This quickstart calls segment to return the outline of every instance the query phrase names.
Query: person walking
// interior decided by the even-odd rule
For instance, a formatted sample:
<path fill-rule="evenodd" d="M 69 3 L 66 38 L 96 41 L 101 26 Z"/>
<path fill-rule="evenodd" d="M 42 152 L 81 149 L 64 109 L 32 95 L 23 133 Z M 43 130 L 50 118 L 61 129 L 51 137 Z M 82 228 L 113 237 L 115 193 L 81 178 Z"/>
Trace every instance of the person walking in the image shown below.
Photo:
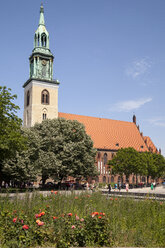
<path fill-rule="evenodd" d="M 115 185 L 115 190 L 117 190 L 118 186 L 116 182 L 115 184 L 114 187 Z"/>
<path fill-rule="evenodd" d="M 121 189 L 121 182 L 119 182 L 118 185 L 119 193 Z"/>
<path fill-rule="evenodd" d="M 156 182 L 154 180 L 153 185 L 154 190 L 156 187 Z"/>
<path fill-rule="evenodd" d="M 129 188 L 129 184 L 127 182 L 126 184 L 126 192 L 128 192 Z"/>
<path fill-rule="evenodd" d="M 111 184 L 108 184 L 108 190 L 109 190 L 108 192 L 110 195 L 111 191 Z"/>

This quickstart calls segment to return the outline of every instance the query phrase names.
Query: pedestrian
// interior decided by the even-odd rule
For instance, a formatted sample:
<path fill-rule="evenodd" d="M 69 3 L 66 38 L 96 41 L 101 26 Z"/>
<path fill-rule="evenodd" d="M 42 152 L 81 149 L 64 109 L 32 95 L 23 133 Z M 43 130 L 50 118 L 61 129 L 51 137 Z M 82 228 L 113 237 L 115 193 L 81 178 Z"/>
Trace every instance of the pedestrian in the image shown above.
<path fill-rule="evenodd" d="M 115 190 L 117 190 L 117 183 L 115 183 Z"/>
<path fill-rule="evenodd" d="M 126 192 L 128 192 L 129 188 L 129 184 L 127 182 L 126 184 Z"/>
<path fill-rule="evenodd" d="M 111 191 L 111 184 L 108 184 L 108 188 L 109 192 L 108 192 L 110 195 Z"/>
<path fill-rule="evenodd" d="M 119 181 L 118 186 L 119 192 L 121 189 L 121 181 L 120 183 Z"/>
<path fill-rule="evenodd" d="M 152 182 L 151 185 L 151 190 L 153 190 L 154 186 Z"/>

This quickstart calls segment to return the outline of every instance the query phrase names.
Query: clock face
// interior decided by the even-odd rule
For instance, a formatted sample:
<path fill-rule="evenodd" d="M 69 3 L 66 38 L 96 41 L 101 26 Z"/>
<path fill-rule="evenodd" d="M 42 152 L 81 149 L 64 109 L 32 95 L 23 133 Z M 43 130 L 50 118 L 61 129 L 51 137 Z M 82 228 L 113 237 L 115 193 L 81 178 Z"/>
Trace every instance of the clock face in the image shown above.
<path fill-rule="evenodd" d="M 47 60 L 42 60 L 42 65 L 45 66 L 47 62 L 45 61 Z"/>

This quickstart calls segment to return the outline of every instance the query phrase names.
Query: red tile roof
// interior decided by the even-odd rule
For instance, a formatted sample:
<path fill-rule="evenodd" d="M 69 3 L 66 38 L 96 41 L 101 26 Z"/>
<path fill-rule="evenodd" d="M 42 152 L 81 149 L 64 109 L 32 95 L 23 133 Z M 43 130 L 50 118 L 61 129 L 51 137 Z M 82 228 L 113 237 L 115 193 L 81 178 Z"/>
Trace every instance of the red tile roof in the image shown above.
<path fill-rule="evenodd" d="M 121 121 L 102 118 L 92 117 L 85 116 L 72 114 L 62 113 L 57 113 L 59 114 L 59 118 L 63 118 L 72 120 L 76 120 L 84 124 L 87 134 L 90 135 L 94 143 L 94 147 L 98 149 L 119 150 L 117 149 L 123 148 L 132 147 L 138 151 L 148 151 L 148 148 L 145 143 L 143 138 L 140 133 L 135 123 L 131 122 Z"/>
<path fill-rule="evenodd" d="M 150 137 L 146 136 L 144 136 L 144 139 L 146 144 L 150 151 L 154 153 L 158 153 L 158 151 L 151 139 Z"/>

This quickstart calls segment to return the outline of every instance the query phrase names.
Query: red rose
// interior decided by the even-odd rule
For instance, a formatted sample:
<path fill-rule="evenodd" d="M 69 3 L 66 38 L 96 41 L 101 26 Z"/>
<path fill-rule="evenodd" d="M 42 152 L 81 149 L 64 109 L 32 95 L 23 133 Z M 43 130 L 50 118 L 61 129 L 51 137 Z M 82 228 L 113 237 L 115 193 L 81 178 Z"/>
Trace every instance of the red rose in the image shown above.
<path fill-rule="evenodd" d="M 24 229 L 28 230 L 29 228 L 29 226 L 27 225 L 23 225 L 22 229 Z"/>
<path fill-rule="evenodd" d="M 17 219 L 17 217 L 15 218 L 13 218 L 13 222 L 16 223 Z"/>

